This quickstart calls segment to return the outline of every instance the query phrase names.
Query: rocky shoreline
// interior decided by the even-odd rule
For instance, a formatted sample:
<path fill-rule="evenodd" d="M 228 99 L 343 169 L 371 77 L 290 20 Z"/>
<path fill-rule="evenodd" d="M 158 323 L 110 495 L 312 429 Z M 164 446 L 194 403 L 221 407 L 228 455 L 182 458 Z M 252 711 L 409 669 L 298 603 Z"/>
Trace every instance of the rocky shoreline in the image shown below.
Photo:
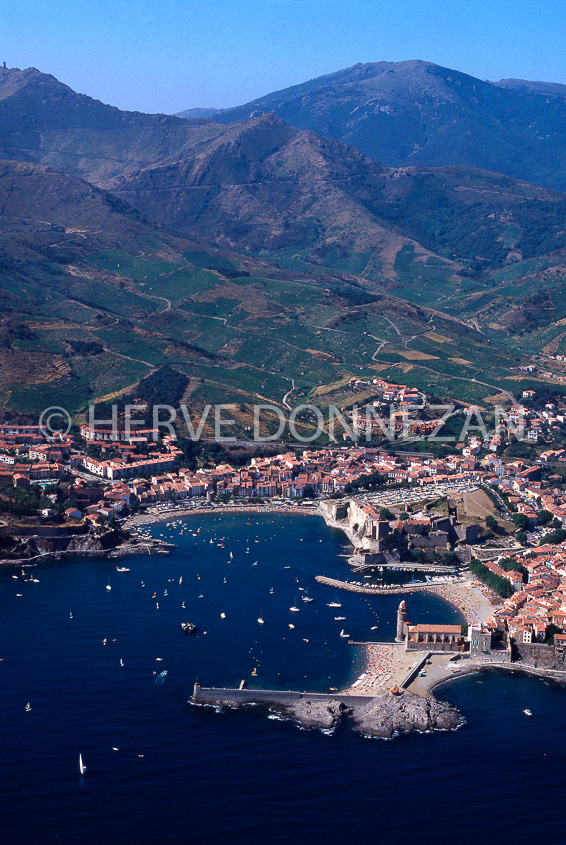
<path fill-rule="evenodd" d="M 389 739 L 399 735 L 440 730 L 452 730 L 461 726 L 464 721 L 457 708 L 432 696 L 427 698 L 405 691 L 396 694 L 391 692 L 369 698 L 355 695 L 333 695 L 268 691 L 213 689 L 204 689 L 197 685 L 190 702 L 197 705 L 231 709 L 262 707 L 281 719 L 291 720 L 304 729 L 334 730 L 343 720 L 347 720 L 354 731 L 366 737 Z"/>
<path fill-rule="evenodd" d="M 37 565 L 44 562 L 59 560 L 67 556 L 75 556 L 119 558 L 135 554 L 155 554 L 166 555 L 175 545 L 158 539 L 142 540 L 130 538 L 122 542 L 116 542 L 115 538 L 87 536 L 72 537 L 64 546 L 52 542 L 39 544 L 27 542 L 22 545 L 19 557 L 6 557 L 0 558 L 0 565 L 9 566 L 18 566 Z"/>

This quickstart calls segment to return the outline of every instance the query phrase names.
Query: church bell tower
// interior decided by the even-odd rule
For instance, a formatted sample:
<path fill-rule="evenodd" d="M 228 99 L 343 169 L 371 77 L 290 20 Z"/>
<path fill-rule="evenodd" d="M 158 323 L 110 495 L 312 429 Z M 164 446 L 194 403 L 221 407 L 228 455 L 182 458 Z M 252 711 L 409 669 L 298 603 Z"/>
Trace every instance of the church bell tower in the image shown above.
<path fill-rule="evenodd" d="M 408 627 L 408 614 L 406 602 L 402 600 L 398 607 L 397 616 L 397 625 L 396 642 L 402 642 L 405 640 L 407 625 Z"/>

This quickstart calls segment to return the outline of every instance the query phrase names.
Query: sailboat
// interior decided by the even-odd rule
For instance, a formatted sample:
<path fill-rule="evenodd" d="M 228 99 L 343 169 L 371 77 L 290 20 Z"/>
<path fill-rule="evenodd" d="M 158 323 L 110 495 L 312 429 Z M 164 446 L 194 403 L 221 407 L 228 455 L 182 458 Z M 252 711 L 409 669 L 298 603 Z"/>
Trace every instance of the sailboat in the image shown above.
<path fill-rule="evenodd" d="M 179 580 L 179 585 L 182 585 L 182 575 Z"/>
<path fill-rule="evenodd" d="M 258 616 L 258 620 L 257 618 L 258 623 L 263 625 L 264 624 L 264 620 L 262 616 L 262 611 L 259 618 Z"/>
<path fill-rule="evenodd" d="M 344 629 L 342 629 L 339 635 L 342 638 L 350 638 L 350 636 L 349 634 L 345 633 Z"/>
<path fill-rule="evenodd" d="M 124 663 L 122 658 L 120 658 L 120 667 L 124 667 Z"/>
<path fill-rule="evenodd" d="M 109 582 L 106 586 L 106 590 L 109 591 L 111 591 L 112 587 L 111 589 L 111 586 Z"/>
<path fill-rule="evenodd" d="M 82 755 L 83 754 L 79 754 L 79 770 L 81 775 L 82 775 L 87 771 L 86 767 L 83 762 Z"/>
<path fill-rule="evenodd" d="M 300 612 L 300 608 L 297 607 L 297 600 L 295 596 L 295 604 L 288 609 L 293 612 Z"/>

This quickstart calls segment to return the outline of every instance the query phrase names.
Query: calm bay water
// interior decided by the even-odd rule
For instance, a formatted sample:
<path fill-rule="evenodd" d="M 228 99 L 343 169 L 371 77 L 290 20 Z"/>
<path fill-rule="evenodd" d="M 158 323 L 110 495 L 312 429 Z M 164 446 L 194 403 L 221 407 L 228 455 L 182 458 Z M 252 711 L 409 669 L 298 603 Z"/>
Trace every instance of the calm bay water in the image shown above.
<path fill-rule="evenodd" d="M 186 703 L 196 677 L 205 685 L 237 685 L 243 677 L 250 685 L 321 690 L 340 686 L 358 670 L 356 651 L 337 635 L 342 627 L 355 639 L 393 639 L 397 597 L 372 597 L 334 592 L 314 581 L 315 574 L 347 575 L 344 538 L 315 517 L 241 514 L 193 517 L 184 522 L 184 531 L 158 524 L 152 531 L 179 544 L 172 555 L 129 558 L 130 573 L 117 573 L 113 561 L 79 559 L 32 570 L 41 583 L 12 579 L 13 569 L 0 572 L 0 607 L 2 612 L 0 737 L 1 843 L 95 843 L 324 842 L 380 841 L 429 843 L 490 841 L 505 836 L 522 843 L 552 836 L 555 842 L 565 842 L 559 793 L 566 746 L 566 725 L 561 717 L 566 692 L 531 679 L 488 674 L 445 685 L 440 694 L 460 707 L 469 723 L 458 732 L 411 736 L 390 742 L 363 740 L 343 725 L 332 737 L 270 720 L 257 711 L 218 714 Z M 457 613 L 438 597 L 414 595 L 408 599 L 411 620 L 451 622 Z M 178 622 L 195 621 L 199 635 L 183 635 Z M 77 774 L 80 751 L 89 770 L 83 779 Z M 529 721 L 520 711 L 529 706 L 535 714 Z M 335 598 L 343 604 L 339 610 L 326 607 Z M 314 602 L 301 602 L 304 587 Z M 162 685 L 155 681 L 167 669 Z M 301 613 L 288 611 L 296 603 Z"/>

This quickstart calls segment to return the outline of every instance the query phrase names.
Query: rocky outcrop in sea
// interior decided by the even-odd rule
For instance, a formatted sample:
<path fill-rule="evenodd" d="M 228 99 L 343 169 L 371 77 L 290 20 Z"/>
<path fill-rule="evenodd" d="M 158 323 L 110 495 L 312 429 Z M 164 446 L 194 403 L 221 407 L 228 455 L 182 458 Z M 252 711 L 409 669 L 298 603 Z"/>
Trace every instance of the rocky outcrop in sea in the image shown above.
<path fill-rule="evenodd" d="M 336 696 L 289 692 L 217 689 L 205 689 L 196 684 L 192 703 L 224 708 L 236 709 L 261 705 L 280 718 L 292 720 L 302 728 L 316 728 L 322 730 L 333 730 L 344 718 L 349 721 L 354 731 L 368 737 L 390 738 L 415 731 L 420 732 L 457 729 L 464 721 L 456 707 L 432 697 L 427 698 L 405 691 L 396 694 L 390 693 L 372 697 L 341 695 Z"/>

